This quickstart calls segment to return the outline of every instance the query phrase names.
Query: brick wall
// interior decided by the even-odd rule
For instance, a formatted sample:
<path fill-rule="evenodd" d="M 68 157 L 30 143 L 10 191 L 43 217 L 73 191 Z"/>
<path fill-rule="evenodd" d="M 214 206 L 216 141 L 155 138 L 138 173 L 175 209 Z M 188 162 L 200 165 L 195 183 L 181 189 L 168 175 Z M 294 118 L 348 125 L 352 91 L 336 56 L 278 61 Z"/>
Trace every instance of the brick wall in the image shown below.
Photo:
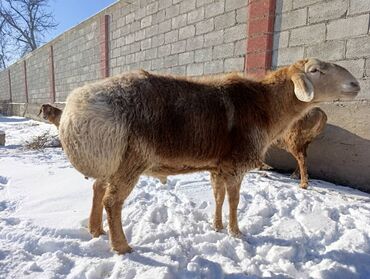
<path fill-rule="evenodd" d="M 326 1 L 312 0 L 308 1 L 300 0 L 277 0 L 276 11 L 273 53 L 273 59 L 272 63 L 274 67 L 290 64 L 296 60 L 306 57 L 316 57 L 321 59 L 333 61 L 345 67 L 360 80 L 362 91 L 358 99 L 370 99 L 370 43 L 369 24 L 370 4 L 370 0 L 336 0 Z"/>

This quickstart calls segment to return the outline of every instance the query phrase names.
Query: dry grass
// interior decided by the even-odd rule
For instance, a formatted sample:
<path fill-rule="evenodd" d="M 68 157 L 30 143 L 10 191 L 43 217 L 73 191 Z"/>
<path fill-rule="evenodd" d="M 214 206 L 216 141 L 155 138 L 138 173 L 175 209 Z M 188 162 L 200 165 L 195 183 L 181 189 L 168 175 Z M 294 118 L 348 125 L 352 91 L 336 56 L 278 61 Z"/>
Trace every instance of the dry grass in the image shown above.
<path fill-rule="evenodd" d="M 33 137 L 30 141 L 26 141 L 25 146 L 26 149 L 38 150 L 49 147 L 60 147 L 60 143 L 59 139 L 55 136 L 54 135 L 50 135 L 48 132 L 44 132 L 43 134 Z"/>

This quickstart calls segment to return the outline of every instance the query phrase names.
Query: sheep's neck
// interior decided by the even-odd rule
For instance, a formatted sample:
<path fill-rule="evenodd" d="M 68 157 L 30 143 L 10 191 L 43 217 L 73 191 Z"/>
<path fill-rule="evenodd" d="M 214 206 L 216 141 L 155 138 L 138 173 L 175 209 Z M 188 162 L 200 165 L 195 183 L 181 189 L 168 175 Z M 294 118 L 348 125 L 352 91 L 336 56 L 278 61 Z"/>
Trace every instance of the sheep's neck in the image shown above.
<path fill-rule="evenodd" d="M 305 114 L 310 107 L 312 107 L 312 103 L 308 103 L 300 101 L 297 99 L 294 93 L 294 87 L 292 83 L 289 78 L 286 78 L 282 80 L 269 81 L 266 85 L 266 94 L 273 96 L 268 98 L 270 100 L 268 105 L 270 113 L 268 115 L 270 119 L 269 136 L 270 137 L 269 141 L 271 142 L 278 138 L 282 133 L 285 130 L 295 121 Z"/>

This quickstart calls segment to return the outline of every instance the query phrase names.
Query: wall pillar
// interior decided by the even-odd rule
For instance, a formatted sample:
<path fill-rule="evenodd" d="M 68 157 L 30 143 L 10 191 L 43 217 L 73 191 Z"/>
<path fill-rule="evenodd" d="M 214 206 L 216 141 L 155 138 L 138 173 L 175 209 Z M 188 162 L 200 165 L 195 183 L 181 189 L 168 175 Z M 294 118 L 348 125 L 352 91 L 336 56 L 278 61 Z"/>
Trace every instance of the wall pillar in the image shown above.
<path fill-rule="evenodd" d="M 55 103 L 56 99 L 55 81 L 54 62 L 54 58 L 53 45 L 50 45 L 49 50 L 49 73 L 50 91 L 50 99 L 51 103 Z"/>
<path fill-rule="evenodd" d="M 23 61 L 24 75 L 24 85 L 25 91 L 26 103 L 29 103 L 28 88 L 27 75 L 27 71 L 26 60 Z"/>
<path fill-rule="evenodd" d="M 249 11 L 247 37 L 247 51 L 246 56 L 245 71 L 249 74 L 257 76 L 262 76 L 271 68 L 272 62 L 273 34 L 274 30 L 275 10 L 276 0 L 249 0 L 249 5 L 248 3 Z"/>
<path fill-rule="evenodd" d="M 10 69 L 8 69 L 8 82 L 9 88 L 8 86 L 9 90 L 9 94 L 10 102 L 12 102 L 12 93 L 11 80 L 11 76 Z"/>
<path fill-rule="evenodd" d="M 109 77 L 109 25 L 109 15 L 103 15 L 100 19 L 100 66 L 101 78 L 104 78 Z"/>

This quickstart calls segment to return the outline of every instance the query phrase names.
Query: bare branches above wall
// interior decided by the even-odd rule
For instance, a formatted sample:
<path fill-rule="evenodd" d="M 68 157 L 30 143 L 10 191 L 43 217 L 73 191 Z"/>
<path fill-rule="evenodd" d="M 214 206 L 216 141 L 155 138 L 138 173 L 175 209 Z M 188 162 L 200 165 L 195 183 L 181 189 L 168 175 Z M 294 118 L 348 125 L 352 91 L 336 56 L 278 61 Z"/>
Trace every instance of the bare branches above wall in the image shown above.
<path fill-rule="evenodd" d="M 0 3 L 0 69 L 6 67 L 9 62 L 23 56 L 29 52 L 34 50 L 42 44 L 46 33 L 57 26 L 53 14 L 47 10 L 49 10 L 49 0 L 2 0 Z"/>

